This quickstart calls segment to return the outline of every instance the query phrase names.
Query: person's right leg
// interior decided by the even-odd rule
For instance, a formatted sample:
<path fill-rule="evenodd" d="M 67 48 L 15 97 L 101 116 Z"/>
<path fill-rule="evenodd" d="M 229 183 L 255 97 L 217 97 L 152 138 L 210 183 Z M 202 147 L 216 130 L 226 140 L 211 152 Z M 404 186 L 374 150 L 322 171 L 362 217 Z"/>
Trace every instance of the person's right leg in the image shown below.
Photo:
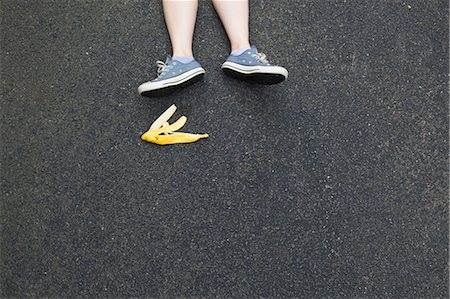
<path fill-rule="evenodd" d="M 165 95 L 177 88 L 188 85 L 197 81 L 204 75 L 205 71 L 193 57 L 192 48 L 192 43 L 198 5 L 198 0 L 162 0 L 164 15 L 172 46 L 172 57 L 168 56 L 165 62 L 158 61 L 158 78 L 144 83 L 139 86 L 138 91 L 142 96 L 150 96 Z"/>
<path fill-rule="evenodd" d="M 162 0 L 165 20 L 172 46 L 172 52 L 173 56 L 188 57 L 193 57 L 192 48 L 192 43 L 198 7 L 198 0 Z"/>

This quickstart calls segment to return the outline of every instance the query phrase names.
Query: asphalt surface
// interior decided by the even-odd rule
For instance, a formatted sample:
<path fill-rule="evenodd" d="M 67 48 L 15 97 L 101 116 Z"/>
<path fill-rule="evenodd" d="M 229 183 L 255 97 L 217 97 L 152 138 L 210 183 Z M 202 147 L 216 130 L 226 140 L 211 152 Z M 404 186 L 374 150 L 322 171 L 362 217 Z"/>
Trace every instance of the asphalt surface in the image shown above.
<path fill-rule="evenodd" d="M 209 1 L 201 1 L 194 41 L 194 54 L 207 71 L 203 81 L 168 97 L 149 99 L 138 96 L 137 85 L 155 76 L 154 60 L 164 59 L 171 49 L 159 1 L 85 1 L 23 1 L 4 0 L 1 4 L 1 91 L 2 102 L 1 153 L 1 297 L 72 297 L 94 298 L 135 297 L 188 298 L 324 297 L 447 298 L 448 294 L 448 1 L 364 0 L 251 1 L 251 39 L 272 63 L 287 66 L 291 76 L 278 86 L 257 86 L 227 78 L 219 68 L 229 52 L 227 37 Z M 155 118 L 174 102 L 179 107 L 175 116 L 188 115 L 185 132 L 210 133 L 210 138 L 191 144 L 162 147 L 139 140 Z"/>

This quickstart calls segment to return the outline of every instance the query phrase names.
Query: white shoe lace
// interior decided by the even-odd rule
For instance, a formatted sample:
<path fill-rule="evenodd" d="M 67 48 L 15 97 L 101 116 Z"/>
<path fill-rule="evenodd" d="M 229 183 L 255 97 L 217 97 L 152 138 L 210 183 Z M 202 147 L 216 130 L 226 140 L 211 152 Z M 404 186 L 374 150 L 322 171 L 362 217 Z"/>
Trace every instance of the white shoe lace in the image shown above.
<path fill-rule="evenodd" d="M 265 54 L 263 53 L 256 52 L 256 53 L 251 55 L 259 61 L 263 63 L 267 64 L 269 63 L 267 59 Z"/>
<path fill-rule="evenodd" d="M 165 74 L 167 71 L 173 67 L 172 65 L 168 65 L 164 62 L 159 60 L 155 62 L 158 68 L 157 71 L 158 76 Z"/>

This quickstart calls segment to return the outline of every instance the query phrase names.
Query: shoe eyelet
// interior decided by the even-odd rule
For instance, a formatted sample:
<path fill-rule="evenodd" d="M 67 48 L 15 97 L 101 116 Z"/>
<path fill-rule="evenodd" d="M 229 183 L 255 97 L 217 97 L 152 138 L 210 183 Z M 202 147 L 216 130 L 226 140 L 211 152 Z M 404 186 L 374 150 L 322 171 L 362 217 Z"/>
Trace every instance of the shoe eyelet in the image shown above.
<path fill-rule="evenodd" d="M 173 65 L 176 65 L 178 63 L 174 62 L 173 61 Z"/>

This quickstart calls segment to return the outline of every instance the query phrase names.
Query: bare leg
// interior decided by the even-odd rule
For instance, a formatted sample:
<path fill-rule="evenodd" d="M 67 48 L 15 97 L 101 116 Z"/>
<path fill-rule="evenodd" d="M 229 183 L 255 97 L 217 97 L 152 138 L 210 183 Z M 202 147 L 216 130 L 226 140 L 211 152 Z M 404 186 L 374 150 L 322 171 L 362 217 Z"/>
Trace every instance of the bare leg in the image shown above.
<path fill-rule="evenodd" d="M 172 47 L 172 52 L 173 56 L 189 57 L 193 56 L 192 49 L 192 42 L 195 25 L 198 6 L 198 0 L 162 0 L 165 20 L 168 29 Z"/>
<path fill-rule="evenodd" d="M 249 38 L 249 7 L 248 0 L 212 0 L 215 9 L 220 18 L 223 25 L 230 41 L 232 51 L 237 49 L 248 48 L 250 47 Z"/>

